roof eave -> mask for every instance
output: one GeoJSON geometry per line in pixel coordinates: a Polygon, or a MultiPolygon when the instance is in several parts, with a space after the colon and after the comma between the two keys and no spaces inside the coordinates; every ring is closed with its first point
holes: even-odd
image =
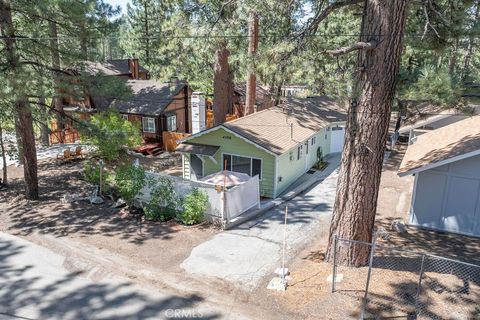
{"type": "Polygon", "coordinates": [[[472,157],[478,155],[480,155],[480,149],[474,151],[459,155],[451,158],[445,159],[441,161],[436,162],[427,164],[423,166],[418,167],[405,171],[398,171],[397,174],[398,176],[402,177],[418,173],[424,171],[432,169],[440,166],[458,161],[472,157]]]}

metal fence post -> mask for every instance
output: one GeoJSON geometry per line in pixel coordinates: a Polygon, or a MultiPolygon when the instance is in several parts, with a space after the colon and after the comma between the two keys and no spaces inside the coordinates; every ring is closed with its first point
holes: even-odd
{"type": "Polygon", "coordinates": [[[333,263],[332,282],[332,293],[336,292],[335,291],[335,286],[336,272],[337,254],[338,235],[335,234],[334,237],[334,248],[333,263]]]}
{"type": "Polygon", "coordinates": [[[419,301],[421,290],[422,279],[424,270],[425,254],[422,254],[421,268],[420,269],[419,277],[416,295],[415,300],[415,317],[418,317],[419,313],[418,308],[419,310],[419,301]]]}
{"type": "Polygon", "coordinates": [[[369,266],[365,290],[362,307],[360,317],[360,319],[364,319],[367,304],[369,285],[370,281],[373,262],[374,254],[376,246],[376,243],[377,233],[375,232],[374,231],[372,244],[369,261],[369,266]]]}

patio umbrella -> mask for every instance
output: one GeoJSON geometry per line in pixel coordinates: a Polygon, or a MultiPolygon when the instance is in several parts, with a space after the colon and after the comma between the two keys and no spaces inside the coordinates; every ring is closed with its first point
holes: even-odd
{"type": "Polygon", "coordinates": [[[223,185],[225,178],[225,183],[226,187],[230,187],[244,183],[248,181],[251,177],[247,174],[237,172],[227,171],[221,171],[209,175],[199,180],[200,181],[213,184],[219,185],[223,185]]]}

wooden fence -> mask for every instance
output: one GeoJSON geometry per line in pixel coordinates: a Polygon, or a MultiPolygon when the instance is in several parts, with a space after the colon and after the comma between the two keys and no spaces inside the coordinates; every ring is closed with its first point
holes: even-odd
{"type": "MultiPolygon", "coordinates": [[[[213,128],[214,118],[213,110],[207,110],[206,113],[206,128],[213,128]]],[[[235,114],[227,114],[226,117],[226,122],[228,122],[236,119],[239,117],[235,114]]]]}
{"type": "Polygon", "coordinates": [[[178,145],[177,140],[183,139],[184,138],[190,136],[190,134],[186,133],[172,132],[168,131],[164,131],[162,134],[163,144],[165,150],[171,152],[175,151],[175,150],[178,145]]]}
{"type": "Polygon", "coordinates": [[[69,143],[73,143],[79,140],[80,140],[80,136],[77,130],[75,129],[64,129],[66,130],[61,130],[51,131],[49,136],[50,140],[50,144],[69,143]]]}

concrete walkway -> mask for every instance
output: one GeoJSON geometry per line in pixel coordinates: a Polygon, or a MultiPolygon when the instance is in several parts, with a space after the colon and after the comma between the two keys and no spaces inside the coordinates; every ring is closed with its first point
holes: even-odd
{"type": "Polygon", "coordinates": [[[236,319],[250,319],[231,311],[231,306],[208,303],[200,294],[184,293],[173,293],[148,287],[135,285],[113,275],[106,276],[101,281],[93,281],[78,272],[78,262],[18,237],[0,232],[0,268],[2,276],[0,278],[0,319],[56,319],[60,320],[103,319],[123,319],[130,320],[188,318],[217,319],[223,318],[236,319]]]}
{"type": "MultiPolygon", "coordinates": [[[[221,278],[248,289],[253,289],[258,286],[264,277],[268,275],[273,275],[274,270],[281,265],[283,235],[284,231],[283,225],[285,208],[285,204],[272,209],[256,219],[224,232],[201,244],[193,249],[190,256],[180,266],[189,273],[204,276],[221,278]]],[[[338,175],[338,168],[340,161],[340,154],[329,159],[330,165],[322,173],[325,179],[309,190],[286,203],[289,207],[289,215],[287,233],[287,260],[309,243],[312,238],[323,236],[328,230],[335,197],[335,193],[338,175]]]]}

